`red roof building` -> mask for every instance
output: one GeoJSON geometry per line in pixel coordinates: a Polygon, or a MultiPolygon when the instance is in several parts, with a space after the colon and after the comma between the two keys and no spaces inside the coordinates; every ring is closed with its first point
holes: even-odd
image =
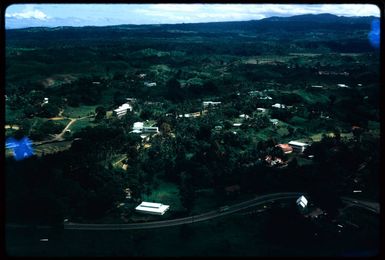
{"type": "Polygon", "coordinates": [[[292,153],[293,152],[293,148],[288,144],[279,144],[275,146],[281,148],[282,151],[286,154],[292,153]]]}

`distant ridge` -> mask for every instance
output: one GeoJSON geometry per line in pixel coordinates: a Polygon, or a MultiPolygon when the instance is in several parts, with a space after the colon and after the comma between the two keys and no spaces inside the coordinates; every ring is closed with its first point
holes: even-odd
{"type": "MultiPolygon", "coordinates": [[[[128,27],[133,28],[158,27],[159,28],[196,28],[204,25],[212,29],[226,26],[230,29],[246,25],[246,27],[251,24],[256,25],[261,25],[292,22],[294,23],[303,22],[319,24],[329,24],[333,23],[348,24],[365,24],[369,23],[374,19],[379,19],[378,17],[372,16],[353,16],[349,17],[345,16],[339,16],[328,13],[321,14],[308,14],[283,17],[274,16],[257,20],[241,21],[228,21],[214,22],[192,23],[164,24],[145,24],[141,25],[129,24],[98,26],[77,26],[72,21],[67,21],[68,24],[62,24],[55,26],[44,26],[40,25],[35,27],[33,22],[29,23],[30,27],[6,28],[6,30],[36,28],[60,28],[64,29],[71,28],[82,28],[86,27],[89,28],[93,27],[104,28],[115,28],[119,27],[123,29],[128,27]]],[[[62,18],[59,23],[66,23],[62,18]]]]}

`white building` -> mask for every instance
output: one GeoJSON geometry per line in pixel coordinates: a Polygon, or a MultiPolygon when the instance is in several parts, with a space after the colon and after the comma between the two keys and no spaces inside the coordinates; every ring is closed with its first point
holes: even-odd
{"type": "Polygon", "coordinates": [[[266,109],[264,108],[257,108],[257,111],[262,112],[266,112],[266,109]]]}
{"type": "Polygon", "coordinates": [[[293,149],[293,151],[298,152],[302,152],[300,153],[304,152],[304,150],[310,145],[302,142],[295,141],[291,141],[288,143],[293,149]]]}
{"type": "Polygon", "coordinates": [[[118,119],[119,118],[123,116],[127,113],[128,109],[130,111],[132,111],[132,106],[129,104],[126,103],[120,106],[116,109],[114,111],[117,115],[118,119]]]}
{"type": "Polygon", "coordinates": [[[233,123],[233,126],[235,127],[239,127],[243,124],[241,123],[233,123]]]}
{"type": "Polygon", "coordinates": [[[144,123],[142,122],[135,122],[133,125],[133,129],[132,133],[142,133],[143,131],[144,123]]]}
{"type": "Polygon", "coordinates": [[[157,133],[159,132],[159,128],[157,127],[144,127],[144,123],[142,122],[135,122],[133,125],[133,127],[131,133],[157,133]]]}
{"type": "Polygon", "coordinates": [[[134,209],[137,211],[143,213],[158,215],[164,215],[164,213],[171,207],[168,205],[164,205],[160,203],[143,202],[134,209]]]}
{"type": "Polygon", "coordinates": [[[242,114],[238,116],[241,118],[249,119],[251,117],[245,114],[242,114]]]}
{"type": "Polygon", "coordinates": [[[307,205],[308,203],[308,200],[303,196],[302,196],[298,198],[296,202],[298,206],[302,207],[303,210],[307,205]]]}
{"type": "Polygon", "coordinates": [[[157,85],[157,83],[155,82],[144,82],[144,85],[147,87],[153,87],[157,85]]]}
{"type": "Polygon", "coordinates": [[[143,127],[143,133],[158,133],[159,131],[158,127],[143,127]]]}
{"type": "Polygon", "coordinates": [[[208,101],[204,101],[203,103],[203,107],[206,108],[210,105],[212,106],[216,106],[221,104],[221,102],[208,101]]]}
{"type": "Polygon", "coordinates": [[[278,119],[269,119],[269,120],[274,126],[278,125],[279,121],[278,119]]]}
{"type": "Polygon", "coordinates": [[[48,98],[44,98],[42,105],[41,103],[42,106],[46,104],[48,104],[48,98]]]}
{"type": "Polygon", "coordinates": [[[323,86],[317,85],[314,85],[310,87],[314,88],[323,88],[323,86]]]}
{"type": "Polygon", "coordinates": [[[345,84],[337,84],[338,87],[343,88],[348,88],[350,87],[345,84]]]}
{"type": "Polygon", "coordinates": [[[285,108],[286,106],[282,104],[277,103],[273,105],[272,106],[272,107],[277,108],[285,108]]]}

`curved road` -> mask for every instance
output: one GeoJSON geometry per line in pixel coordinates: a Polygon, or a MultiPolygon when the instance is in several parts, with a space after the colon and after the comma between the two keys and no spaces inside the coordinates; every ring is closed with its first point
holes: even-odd
{"type": "Polygon", "coordinates": [[[370,211],[374,213],[379,214],[380,212],[380,204],[375,202],[364,201],[346,197],[341,197],[341,201],[349,205],[350,206],[354,206],[362,208],[370,211]]]}
{"type": "MultiPolygon", "coordinates": [[[[284,193],[278,193],[259,196],[251,200],[229,206],[227,210],[222,212],[215,210],[198,215],[170,220],[141,223],[119,224],[81,224],[68,222],[64,224],[64,229],[93,230],[120,230],[143,229],[157,228],[174,226],[198,222],[207,220],[227,215],[242,210],[270,202],[273,202],[277,200],[288,199],[295,199],[304,194],[305,193],[289,192],[284,193]]],[[[344,197],[340,199],[344,202],[359,207],[367,209],[373,212],[379,213],[379,203],[360,201],[344,197]]]]}
{"type": "Polygon", "coordinates": [[[78,120],[81,120],[87,118],[93,117],[93,115],[89,115],[91,116],[86,116],[79,118],[67,118],[63,117],[66,119],[69,119],[70,121],[62,131],[62,132],[54,136],[52,139],[48,140],[33,142],[33,145],[38,146],[44,144],[50,143],[64,141],[63,136],[68,128],[74,123],[78,120]]]}

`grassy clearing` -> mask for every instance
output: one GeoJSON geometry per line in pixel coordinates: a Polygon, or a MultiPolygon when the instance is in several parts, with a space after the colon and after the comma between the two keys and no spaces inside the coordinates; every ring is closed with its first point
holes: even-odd
{"type": "Polygon", "coordinates": [[[8,122],[12,122],[17,121],[20,117],[21,119],[23,114],[21,110],[11,110],[8,105],[5,105],[5,121],[8,122]]]}
{"type": "Polygon", "coordinates": [[[293,93],[295,93],[301,96],[304,100],[310,104],[314,104],[318,102],[323,103],[327,103],[329,102],[329,98],[326,96],[320,93],[311,93],[305,90],[301,89],[298,90],[293,91],[293,93]]]}
{"type": "Polygon", "coordinates": [[[196,193],[196,196],[195,205],[192,211],[192,214],[200,214],[205,212],[210,211],[216,208],[218,208],[218,206],[214,199],[213,198],[214,195],[212,190],[209,190],[207,191],[196,193]]]}
{"type": "Polygon", "coordinates": [[[64,110],[63,115],[68,117],[75,118],[82,117],[90,115],[90,113],[94,113],[97,106],[97,105],[93,106],[85,106],[73,107],[69,107],[69,106],[64,110]]]}
{"type": "MultiPolygon", "coordinates": [[[[317,133],[309,136],[309,138],[311,138],[314,142],[318,142],[321,141],[322,137],[323,134],[327,134],[325,135],[333,137],[335,135],[331,132],[327,133],[317,133]]],[[[353,134],[351,133],[342,133],[340,134],[342,138],[346,138],[349,139],[353,138],[353,134]]]]}
{"type": "Polygon", "coordinates": [[[92,127],[96,125],[92,122],[91,123],[89,118],[85,118],[85,119],[78,120],[72,124],[69,128],[69,131],[70,129],[72,133],[78,132],[82,129],[88,126],[90,126],[92,127]]]}
{"type": "Polygon", "coordinates": [[[66,150],[70,148],[72,143],[71,141],[65,141],[67,142],[62,142],[46,144],[41,145],[34,148],[34,151],[37,156],[40,156],[54,153],[66,150]]]}
{"type": "Polygon", "coordinates": [[[172,183],[168,183],[163,181],[157,178],[156,182],[159,183],[159,186],[153,189],[150,195],[143,195],[143,199],[144,201],[153,202],[158,202],[163,204],[170,205],[170,211],[179,211],[183,210],[179,197],[179,191],[177,185],[172,183]]]}

